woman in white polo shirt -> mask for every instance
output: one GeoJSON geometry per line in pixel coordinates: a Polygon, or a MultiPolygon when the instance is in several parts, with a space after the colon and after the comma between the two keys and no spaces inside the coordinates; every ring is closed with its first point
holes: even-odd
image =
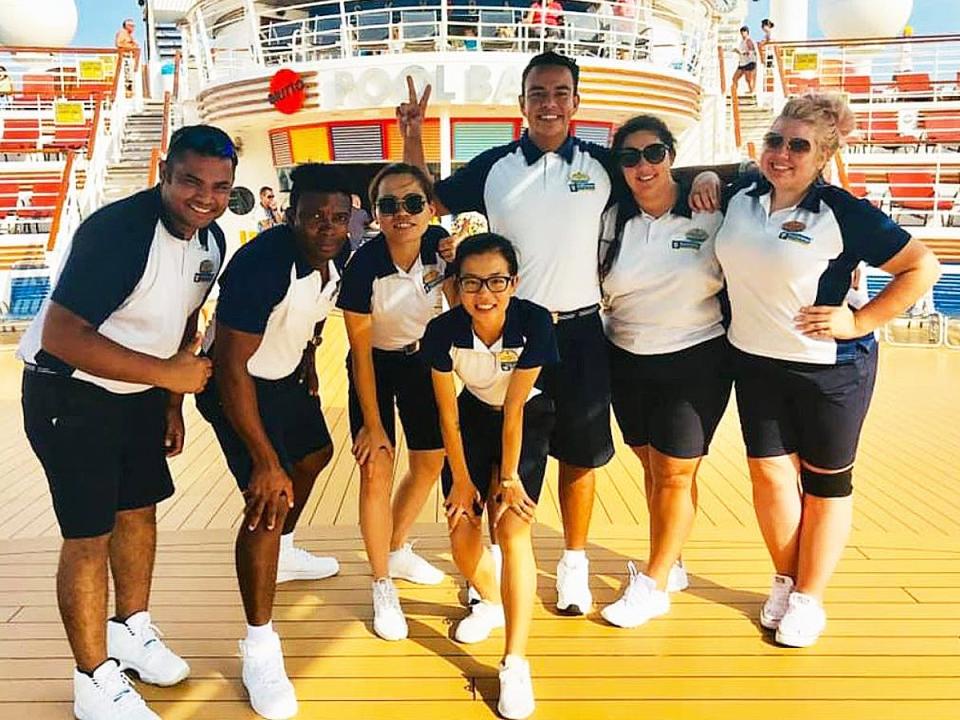
{"type": "Polygon", "coordinates": [[[847,540],[852,521],[852,472],[859,436],[872,393],[877,365],[877,346],[873,331],[906,309],[935,283],[940,269],[932,253],[871,204],[823,181],[821,172],[838,149],[840,138],[853,127],[853,114],[840,97],[820,94],[791,98],[765,136],[759,174],[733,188],[715,247],[726,279],[731,305],[730,343],[733,347],[737,404],[748,457],[756,515],[776,571],[770,596],[761,610],[760,621],[784,645],[802,647],[814,644],[827,623],[821,599],[847,540]],[[862,260],[895,276],[885,290],[861,307],[853,307],[848,296],[853,272],[862,260]]]}
{"type": "Polygon", "coordinates": [[[643,464],[652,543],[644,573],[638,573],[631,561],[629,583],[620,599],[602,610],[605,620],[620,627],[635,627],[670,610],[669,591],[685,589],[688,581],[679,557],[694,520],[696,508],[696,473],[730,397],[731,382],[727,368],[728,354],[721,303],[723,279],[714,251],[714,239],[723,217],[718,213],[693,213],[687,201],[689,189],[676,181],[670,172],[676,153],[675,138],[662,120],[651,115],[634,116],[618,129],[613,142],[613,155],[621,170],[615,193],[616,202],[603,216],[600,257],[600,275],[604,298],[604,327],[609,346],[613,408],[625,440],[643,464]]]}
{"type": "Polygon", "coordinates": [[[441,309],[443,289],[453,284],[446,281],[446,263],[440,255],[439,241],[448,235],[442,227],[429,225],[434,213],[431,182],[419,168],[399,163],[381,169],[370,185],[371,202],[382,233],[358,249],[345,268],[337,305],[343,310],[350,346],[347,364],[349,383],[349,414],[354,453],[361,468],[360,524],[373,575],[374,631],[385,640],[405,639],[408,630],[391,577],[423,584],[439,584],[444,574],[414,552],[405,537],[439,476],[444,455],[429,369],[420,358],[419,343],[427,324],[441,309]],[[391,510],[395,433],[393,405],[397,406],[409,450],[409,472],[402,480],[391,510]]]}
{"type": "Polygon", "coordinates": [[[505,718],[525,718],[533,712],[534,704],[529,665],[524,657],[536,592],[536,570],[530,530],[543,482],[554,419],[554,402],[536,386],[542,366],[559,362],[552,316],[543,306],[513,296],[517,286],[518,257],[511,243],[499,234],[482,233],[460,243],[452,266],[462,303],[430,322],[423,340],[423,358],[430,364],[448,461],[442,477],[454,562],[482,598],[456,627],[455,638],[462,643],[483,642],[495,628],[507,626],[506,648],[499,670],[500,688],[498,711],[505,718]],[[481,518],[486,500],[492,493],[494,518],[504,563],[501,584],[492,555],[482,545],[481,518]],[[457,398],[454,374],[463,382],[464,389],[457,398]]]}

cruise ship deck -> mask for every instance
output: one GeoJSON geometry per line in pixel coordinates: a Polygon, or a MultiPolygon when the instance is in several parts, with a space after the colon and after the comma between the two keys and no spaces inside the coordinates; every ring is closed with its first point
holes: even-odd
{"type": "MultiPolygon", "coordinates": [[[[691,589],[674,596],[672,613],[633,631],[609,627],[596,612],[587,618],[559,617],[554,610],[554,567],[563,544],[552,461],[535,531],[540,593],[529,647],[538,702],[536,718],[846,718],[955,718],[960,714],[960,438],[960,351],[883,346],[880,379],[857,462],[855,531],[826,596],[829,626],[817,646],[803,650],[777,647],[755,619],[772,571],[752,513],[749,484],[734,408],[730,408],[700,475],[700,513],[684,558],[691,575],[691,589]]],[[[463,589],[452,563],[438,494],[424,508],[415,531],[419,549],[451,575],[437,588],[400,583],[400,596],[410,620],[411,638],[387,644],[372,634],[368,570],[357,523],[358,479],[346,428],[345,334],[340,318],[331,318],[320,358],[324,401],[336,448],[335,459],[320,477],[297,534],[308,549],[337,555],[343,569],[338,577],[315,583],[299,582],[280,586],[275,617],[304,718],[474,719],[495,717],[500,635],[476,646],[460,646],[451,639],[453,621],[463,615],[463,589]]],[[[164,720],[254,718],[239,678],[238,640],[244,627],[233,567],[232,542],[243,504],[210,430],[188,402],[188,444],[173,464],[178,493],[159,508],[160,540],[151,612],[171,645],[191,662],[192,678],[171,690],[139,685],[164,720]]],[[[54,584],[59,539],[44,477],[23,435],[19,405],[19,367],[11,352],[0,354],[0,568],[0,718],[70,718],[72,662],[57,612],[54,584]]],[[[594,597],[601,605],[613,600],[626,576],[626,560],[646,557],[647,519],[639,464],[621,444],[615,458],[600,474],[589,549],[594,597]]]]}

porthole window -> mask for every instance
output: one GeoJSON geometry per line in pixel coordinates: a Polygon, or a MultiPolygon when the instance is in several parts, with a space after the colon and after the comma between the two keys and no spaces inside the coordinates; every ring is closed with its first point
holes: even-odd
{"type": "Polygon", "coordinates": [[[245,215],[251,212],[255,205],[255,198],[253,193],[250,189],[240,186],[236,186],[231,190],[228,206],[231,211],[237,215],[245,215]]]}

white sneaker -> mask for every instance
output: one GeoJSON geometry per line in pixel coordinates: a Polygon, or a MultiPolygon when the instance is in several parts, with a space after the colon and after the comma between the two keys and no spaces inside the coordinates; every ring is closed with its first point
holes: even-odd
{"type": "Polygon", "coordinates": [[[172,651],[162,642],[159,630],[152,624],[149,612],[143,610],[124,621],[108,620],[107,627],[107,647],[109,656],[118,660],[121,670],[133,670],[137,672],[142,682],[165,687],[175,685],[185,679],[190,673],[189,665],[172,651]]]}
{"type": "Polygon", "coordinates": [[[762,627],[772,630],[776,629],[787,610],[789,597],[794,588],[794,580],[788,576],[775,574],[773,579],[769,596],[763,605],[760,612],[760,623],[762,627]]]}
{"type": "Polygon", "coordinates": [[[467,644],[480,642],[487,639],[495,628],[505,627],[504,609],[502,604],[495,604],[483,600],[471,606],[471,612],[458,623],[455,633],[455,639],[459,642],[467,644]]]}
{"type": "Polygon", "coordinates": [[[588,614],[592,608],[592,596],[589,586],[589,561],[585,558],[580,561],[569,562],[562,558],[557,566],[556,584],[558,595],[556,606],[558,610],[567,614],[582,615],[588,614]]]}
{"type": "Polygon", "coordinates": [[[513,655],[508,655],[499,666],[499,675],[500,691],[498,703],[498,713],[509,720],[522,720],[530,716],[534,712],[535,706],[529,664],[526,659],[513,655]]]}
{"type": "Polygon", "coordinates": [[[295,580],[317,580],[326,578],[339,574],[339,563],[335,558],[315,555],[299,547],[292,547],[288,549],[281,549],[278,560],[277,584],[295,580]]]}
{"type": "Polygon", "coordinates": [[[408,635],[408,629],[394,584],[389,578],[383,578],[372,583],[374,614],[374,629],[377,635],[386,640],[393,641],[405,639],[408,635]]]}
{"type": "Polygon", "coordinates": [[[824,609],[818,600],[813,596],[793,591],[789,596],[788,607],[777,628],[775,639],[779,644],[791,647],[808,647],[815,644],[826,625],[826,617],[824,609]]]}
{"type": "Polygon", "coordinates": [[[285,720],[296,715],[299,710],[294,688],[286,673],[279,636],[274,632],[269,640],[254,643],[242,640],[239,642],[242,659],[242,681],[248,693],[250,704],[255,712],[268,720],[285,720]]]}
{"type": "Polygon", "coordinates": [[[689,586],[689,579],[684,565],[682,560],[678,560],[670,569],[668,577],[666,590],[671,593],[685,591],[689,586]]]}
{"type": "Polygon", "coordinates": [[[436,585],[442,582],[444,578],[444,573],[432,565],[413,551],[413,543],[405,543],[401,549],[390,552],[388,563],[389,574],[391,578],[404,579],[414,583],[426,585],[436,585]]]}
{"type": "Polygon", "coordinates": [[[670,597],[667,591],[657,590],[653,579],[637,571],[635,564],[631,560],[628,564],[629,577],[628,584],[620,598],[614,603],[603,608],[600,615],[611,624],[623,628],[631,628],[639,626],[656,617],[666,614],[670,608],[670,597]]]}
{"type": "MultiPolygon", "coordinates": [[[[498,587],[501,583],[503,560],[502,551],[499,545],[492,545],[488,548],[494,561],[495,571],[498,587]]],[[[481,602],[482,598],[479,593],[472,585],[468,585],[467,594],[467,605],[471,606],[479,602],[481,602]]]]}
{"type": "Polygon", "coordinates": [[[160,716],[151,711],[114,659],[109,659],[100,665],[91,676],[76,669],[74,671],[74,716],[79,720],[161,720],[160,716]]]}

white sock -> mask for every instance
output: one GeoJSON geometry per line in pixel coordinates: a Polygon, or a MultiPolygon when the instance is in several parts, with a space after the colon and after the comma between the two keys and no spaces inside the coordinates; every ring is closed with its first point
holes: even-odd
{"type": "Polygon", "coordinates": [[[570,564],[578,564],[587,560],[587,558],[585,550],[575,550],[565,549],[563,553],[562,560],[570,564]]]}
{"type": "Polygon", "coordinates": [[[286,534],[282,534],[280,540],[280,552],[292,550],[294,545],[294,532],[292,531],[286,534]]]}
{"type": "Polygon", "coordinates": [[[502,667],[507,667],[526,664],[525,660],[522,656],[511,654],[507,654],[502,662],[502,667]]]}
{"type": "Polygon", "coordinates": [[[273,638],[274,634],[271,620],[265,624],[260,626],[255,626],[247,625],[247,634],[246,643],[257,644],[266,642],[273,638]]]}

